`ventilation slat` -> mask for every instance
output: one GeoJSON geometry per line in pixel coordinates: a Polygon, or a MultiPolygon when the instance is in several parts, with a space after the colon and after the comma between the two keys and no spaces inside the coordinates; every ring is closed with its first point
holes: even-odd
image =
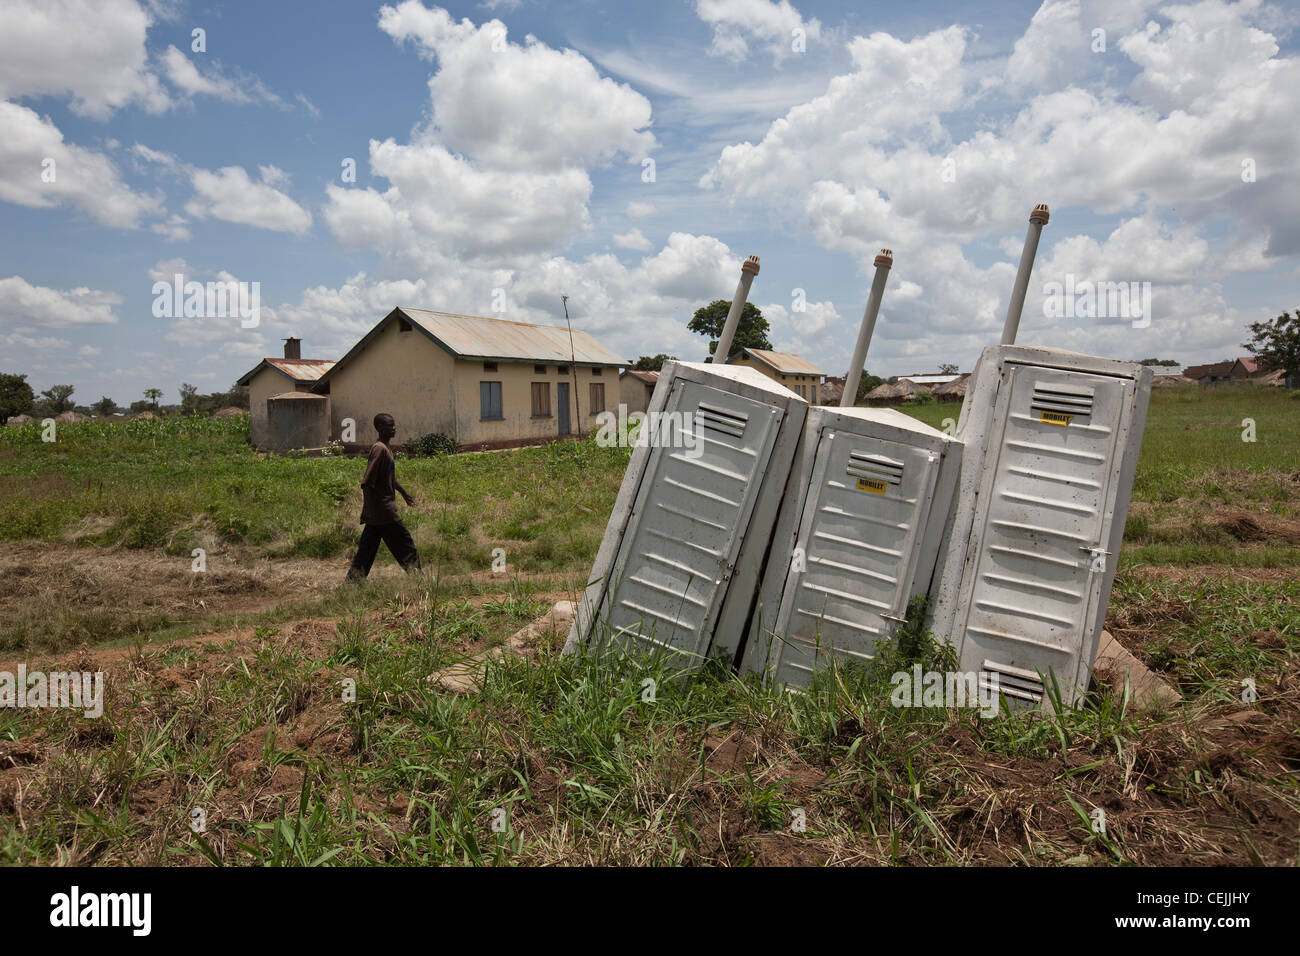
{"type": "Polygon", "coordinates": [[[874,455],[858,452],[850,452],[845,472],[856,480],[857,489],[878,494],[884,494],[889,485],[901,485],[905,463],[879,455],[874,455]]]}
{"type": "Polygon", "coordinates": [[[1031,411],[1041,422],[1062,426],[1069,426],[1076,418],[1090,420],[1093,407],[1094,391],[1090,388],[1082,388],[1052,384],[1036,384],[1032,394],[1031,411]]]}
{"type": "Polygon", "coordinates": [[[992,688],[996,686],[997,690],[1009,697],[1038,702],[1042,700],[1045,690],[1043,683],[1039,675],[1035,672],[985,659],[979,675],[981,688],[992,688]]]}
{"type": "Polygon", "coordinates": [[[742,412],[717,407],[701,401],[698,406],[698,414],[702,427],[724,433],[736,437],[743,437],[748,420],[748,415],[742,412]]]}

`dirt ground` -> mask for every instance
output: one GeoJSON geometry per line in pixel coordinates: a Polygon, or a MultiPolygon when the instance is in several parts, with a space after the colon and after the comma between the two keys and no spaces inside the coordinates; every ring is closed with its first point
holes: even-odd
{"type": "MultiPolygon", "coordinates": [[[[1260,781],[1293,779],[1300,767],[1300,666],[1289,660],[1260,682],[1260,707],[1185,705],[1180,719],[1155,725],[1089,795],[1136,864],[1149,865],[1295,865],[1297,810],[1260,781]],[[1198,770],[1213,774],[1222,785],[1190,808],[1176,796],[1198,770]]],[[[189,560],[152,553],[39,546],[0,551],[0,617],[34,604],[78,601],[138,612],[161,609],[183,621],[268,610],[284,602],[323,597],[340,586],[343,562],[240,560],[237,555],[210,555],[206,574],[191,573],[189,560]]],[[[932,747],[956,768],[949,793],[927,794],[927,805],[943,807],[940,822],[963,858],[985,865],[1060,861],[1059,848],[1078,844],[1079,819],[1060,801],[1061,779],[1094,758],[1086,754],[994,759],[981,745],[978,727],[952,726],[932,747]]],[[[806,807],[844,798],[843,786],[781,742],[767,740],[755,729],[725,728],[703,742],[705,774],[690,787],[691,813],[705,842],[699,862],[771,865],[896,864],[883,843],[808,840],[783,832],[765,832],[721,781],[757,773],[759,781],[779,781],[785,801],[806,807]]],[[[271,635],[245,625],[166,640],[149,646],[81,646],[23,656],[28,665],[122,674],[151,683],[161,700],[208,685],[259,649],[283,645],[324,660],[339,640],[336,618],[308,617],[280,624],[271,635]],[[165,651],[185,645],[194,651],[183,664],[167,665],[165,651]]],[[[356,743],[337,699],[308,690],[280,724],[255,727],[236,740],[225,758],[225,788],[215,796],[213,820],[264,818],[303,785],[302,770],[264,755],[289,749],[337,763],[355,759],[356,743]]],[[[45,756],[41,739],[0,742],[0,810],[23,822],[24,797],[45,756]]],[[[1294,570],[1205,567],[1146,567],[1134,572],[1143,578],[1183,581],[1225,577],[1270,582],[1294,578],[1294,570]]],[[[519,809],[518,825],[542,833],[554,818],[544,805],[560,798],[562,777],[553,766],[533,766],[535,802],[519,809]]],[[[137,786],[128,799],[131,816],[145,821],[174,802],[169,779],[137,786]]],[[[408,807],[401,794],[355,793],[358,810],[382,816],[399,833],[408,807]]],[[[900,803],[909,799],[909,782],[878,778],[851,798],[868,807],[886,795],[900,803]]],[[[846,742],[862,735],[868,748],[876,727],[845,725],[840,731],[846,742]]],[[[369,612],[387,624],[413,610],[386,608],[369,612]]],[[[397,566],[379,566],[375,579],[400,579],[397,566]]],[[[548,602],[573,595],[550,589],[533,597],[548,602]]],[[[0,670],[14,670],[13,652],[0,652],[0,670]]],[[[504,591],[469,598],[475,604],[508,596],[504,591]]],[[[1177,608],[1153,608],[1152,613],[1179,613],[1177,608]]]]}

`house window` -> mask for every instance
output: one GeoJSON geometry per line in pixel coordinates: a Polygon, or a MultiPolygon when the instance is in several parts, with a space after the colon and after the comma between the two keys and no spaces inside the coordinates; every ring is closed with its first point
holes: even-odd
{"type": "Polygon", "coordinates": [[[542,375],[546,375],[547,365],[535,365],[534,370],[535,374],[542,375]]]}
{"type": "Polygon", "coordinates": [[[502,408],[502,382],[481,381],[480,386],[480,404],[481,410],[480,414],[481,420],[499,420],[503,419],[502,408]]]}
{"type": "Polygon", "coordinates": [[[405,319],[399,317],[399,332],[405,333],[406,332],[410,332],[412,328],[411,324],[405,319]]]}
{"type": "Polygon", "coordinates": [[[605,410],[605,388],[604,383],[591,383],[589,387],[591,408],[589,414],[596,415],[605,410]]]}
{"type": "Polygon", "coordinates": [[[569,374],[569,367],[560,365],[556,367],[557,374],[564,375],[569,374]]]}
{"type": "Polygon", "coordinates": [[[486,372],[498,372],[498,364],[495,362],[483,362],[483,370],[486,372]]]}
{"type": "Polygon", "coordinates": [[[816,404],[816,385],[814,384],[809,386],[809,402],[816,404]]]}
{"type": "Polygon", "coordinates": [[[531,384],[532,406],[532,418],[551,418],[550,387],[549,382],[535,382],[531,384]]]}
{"type": "Polygon", "coordinates": [[[602,370],[598,367],[593,367],[591,370],[591,374],[594,376],[601,376],[602,370]]]}

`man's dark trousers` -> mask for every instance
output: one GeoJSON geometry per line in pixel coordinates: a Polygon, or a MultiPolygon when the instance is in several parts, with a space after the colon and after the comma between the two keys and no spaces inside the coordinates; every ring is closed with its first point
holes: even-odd
{"type": "Polygon", "coordinates": [[[419,555],[411,535],[401,520],[393,523],[381,525],[366,524],[362,533],[357,552],[348,571],[348,579],[353,580],[368,577],[381,541],[386,544],[397,561],[407,572],[421,570],[419,555]]]}

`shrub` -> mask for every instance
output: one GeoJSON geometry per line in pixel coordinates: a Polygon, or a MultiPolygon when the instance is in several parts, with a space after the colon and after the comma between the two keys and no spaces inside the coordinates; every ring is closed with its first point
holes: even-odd
{"type": "Polygon", "coordinates": [[[457,444],[453,439],[441,433],[429,433],[421,436],[405,445],[405,450],[410,457],[433,457],[441,455],[451,455],[457,452],[457,444]]]}

